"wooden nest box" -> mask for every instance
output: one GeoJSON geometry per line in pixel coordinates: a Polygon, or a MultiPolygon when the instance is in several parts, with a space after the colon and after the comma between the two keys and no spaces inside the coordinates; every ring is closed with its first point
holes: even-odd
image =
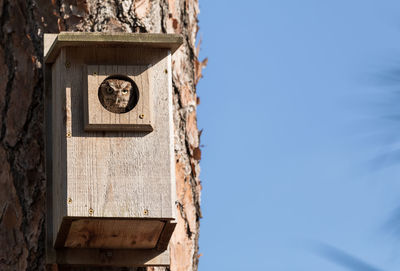
{"type": "Polygon", "coordinates": [[[172,34],[84,33],[62,32],[58,34],[44,34],[46,146],[47,196],[47,263],[79,265],[140,266],[169,266],[168,244],[175,226],[175,173],[172,106],[171,54],[182,44],[182,36],[172,34]]]}

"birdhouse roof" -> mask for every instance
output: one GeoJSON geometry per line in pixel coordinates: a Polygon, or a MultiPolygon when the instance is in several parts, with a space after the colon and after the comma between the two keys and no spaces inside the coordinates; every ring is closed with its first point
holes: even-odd
{"type": "Polygon", "coordinates": [[[141,47],[162,48],[171,50],[171,53],[175,52],[183,42],[183,36],[176,34],[166,34],[144,33],[115,33],[93,32],[61,32],[58,34],[44,34],[51,37],[44,45],[44,55],[45,63],[53,63],[58,55],[61,48],[66,47],[83,47],[100,45],[101,46],[108,46],[112,47],[116,46],[133,47],[141,47]]]}

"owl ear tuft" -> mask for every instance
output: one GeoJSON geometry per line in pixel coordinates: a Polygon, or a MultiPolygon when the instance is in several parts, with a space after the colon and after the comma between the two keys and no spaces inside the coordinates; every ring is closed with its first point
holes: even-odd
{"type": "Polygon", "coordinates": [[[121,86],[122,89],[126,88],[130,83],[131,82],[126,81],[122,83],[121,86]]]}
{"type": "Polygon", "coordinates": [[[107,81],[103,82],[102,82],[100,86],[102,88],[107,88],[109,86],[109,82],[107,81]]]}

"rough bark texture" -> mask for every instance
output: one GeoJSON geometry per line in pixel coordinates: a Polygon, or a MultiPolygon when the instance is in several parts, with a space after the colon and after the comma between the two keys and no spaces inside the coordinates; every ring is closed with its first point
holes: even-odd
{"type": "MultiPolygon", "coordinates": [[[[0,270],[43,270],[45,265],[44,241],[45,223],[45,183],[44,162],[42,41],[43,33],[56,33],[60,31],[77,31],[179,33],[184,36],[184,45],[173,55],[173,73],[175,138],[178,224],[171,241],[171,270],[197,270],[200,209],[200,200],[199,161],[201,157],[199,146],[200,134],[197,128],[196,111],[198,100],[195,89],[205,62],[198,62],[198,49],[195,44],[197,29],[198,4],[196,0],[73,0],[18,0],[14,1],[0,0],[0,190],[0,270]]],[[[58,270],[112,270],[100,268],[85,269],[81,268],[59,267],[58,270]]],[[[152,270],[165,270],[162,268],[148,268],[152,270]]]]}

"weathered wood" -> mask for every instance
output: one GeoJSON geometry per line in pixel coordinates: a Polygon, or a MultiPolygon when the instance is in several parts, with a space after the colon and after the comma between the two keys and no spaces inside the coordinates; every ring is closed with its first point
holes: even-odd
{"type": "Polygon", "coordinates": [[[162,251],[167,249],[170,239],[176,226],[176,223],[172,222],[174,223],[165,223],[165,224],[158,240],[158,242],[156,248],[158,250],[162,251]]]}
{"type": "Polygon", "coordinates": [[[157,220],[132,220],[128,219],[124,220],[118,219],[79,219],[71,222],[70,230],[65,242],[65,247],[76,248],[95,248],[118,249],[151,249],[155,248],[165,223],[165,222],[157,220]]]}
{"type": "MultiPolygon", "coordinates": [[[[79,47],[84,46],[115,46],[119,47],[124,46],[130,47],[135,46],[140,46],[150,48],[158,48],[169,49],[173,52],[176,51],[183,42],[183,37],[177,34],[173,34],[143,33],[138,34],[126,33],[104,33],[66,32],[60,32],[53,41],[47,53],[45,50],[44,58],[46,63],[50,63],[54,62],[61,48],[66,47],[71,47],[75,46],[79,47]]],[[[50,39],[47,43],[51,43],[50,39]]],[[[47,44],[45,48],[49,48],[47,44]]]]}
{"type": "MultiPolygon", "coordinates": [[[[153,64],[150,73],[150,79],[153,83],[151,90],[152,98],[151,105],[154,109],[154,131],[148,134],[134,132],[98,133],[84,132],[82,119],[83,113],[83,79],[86,49],[81,52],[76,48],[67,48],[67,57],[72,66],[66,70],[66,89],[71,89],[71,106],[67,105],[66,127],[71,133],[67,140],[68,151],[65,157],[68,168],[68,198],[72,199],[68,206],[68,216],[88,216],[91,207],[95,217],[156,217],[173,218],[172,209],[174,209],[170,186],[174,183],[170,163],[174,161],[170,146],[172,137],[171,125],[172,121],[169,117],[169,108],[172,102],[168,92],[168,75],[164,71],[167,67],[167,57],[162,58],[160,54],[167,55],[160,50],[151,50],[146,52],[151,55],[159,55],[159,61],[153,64]],[[148,214],[143,214],[146,209],[148,214]]],[[[111,55],[104,54],[99,62],[118,65],[120,60],[111,55]]],[[[128,55],[132,49],[120,48],[128,60],[136,61],[128,55]]],[[[110,114],[110,122],[115,122],[115,114],[110,114]]]]}
{"type": "Polygon", "coordinates": [[[52,193],[52,203],[51,207],[53,211],[52,217],[53,219],[52,229],[53,235],[53,240],[56,240],[59,229],[63,219],[67,214],[67,182],[67,165],[65,162],[65,158],[67,154],[66,144],[67,138],[72,133],[66,126],[66,117],[71,114],[67,112],[71,109],[65,104],[71,100],[65,97],[70,96],[70,87],[66,88],[65,80],[66,68],[66,53],[64,48],[58,58],[52,67],[52,78],[51,103],[52,107],[51,116],[51,135],[50,142],[52,142],[52,157],[47,163],[52,170],[52,177],[51,181],[52,193]]]}
{"type": "Polygon", "coordinates": [[[51,33],[47,33],[45,34],[46,38],[43,39],[43,56],[47,56],[50,49],[53,45],[58,36],[58,34],[51,33]]]}
{"type": "Polygon", "coordinates": [[[160,251],[153,249],[140,250],[122,249],[88,249],[66,248],[54,250],[48,258],[47,264],[51,266],[52,264],[75,266],[101,266],[132,267],[155,266],[169,266],[170,262],[170,255],[168,250],[160,251]]]}
{"type": "Polygon", "coordinates": [[[149,94],[150,94],[149,81],[149,70],[151,70],[151,65],[147,66],[115,65],[88,65],[85,70],[87,69],[87,82],[85,79],[83,85],[88,87],[83,89],[84,99],[84,126],[86,131],[135,131],[150,132],[154,130],[151,123],[151,110],[149,94]],[[104,108],[101,104],[98,97],[98,89],[102,82],[109,76],[124,75],[130,78],[138,86],[139,98],[137,105],[133,109],[126,113],[118,114],[113,113],[104,108]]]}
{"type": "MultiPolygon", "coordinates": [[[[166,250],[175,225],[175,162],[174,155],[172,113],[171,52],[164,49],[136,47],[108,47],[90,48],[73,46],[61,48],[52,65],[52,84],[51,99],[46,99],[52,102],[51,115],[51,157],[48,157],[49,168],[53,171],[51,183],[52,190],[51,217],[53,224],[48,236],[57,250],[66,247],[73,248],[142,249],[166,250]],[[139,98],[137,106],[127,113],[121,114],[108,111],[101,104],[98,97],[98,89],[103,80],[114,75],[127,76],[137,84],[139,91],[139,98]],[[151,125],[154,130],[150,133],[126,130],[151,125]]],[[[48,39],[55,40],[52,34],[48,39]]]]}

